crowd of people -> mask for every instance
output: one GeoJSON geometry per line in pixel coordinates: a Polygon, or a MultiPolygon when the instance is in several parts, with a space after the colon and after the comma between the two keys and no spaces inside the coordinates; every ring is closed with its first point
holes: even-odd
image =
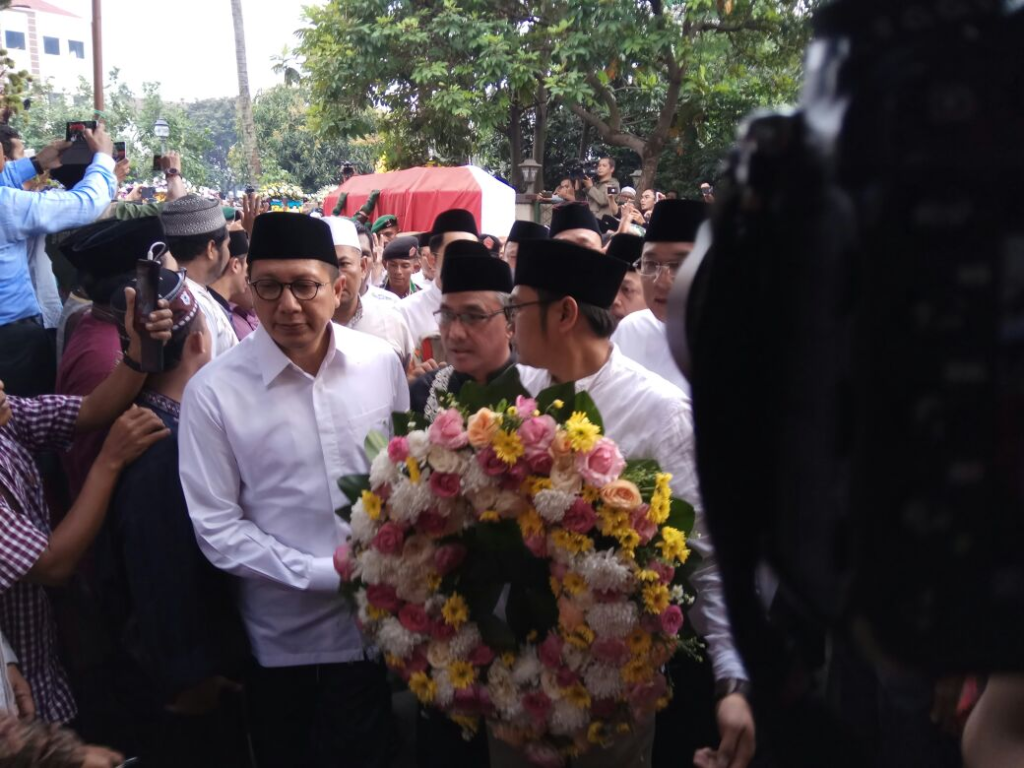
{"type": "MultiPolygon", "coordinates": [[[[125,170],[114,164],[112,142],[102,126],[83,133],[94,158],[70,190],[37,190],[32,181],[61,163],[62,141],[19,160],[18,137],[7,129],[0,171],[0,538],[0,764],[113,766],[137,756],[143,766],[254,766],[264,768],[391,765],[398,743],[391,682],[376,649],[364,643],[331,559],[349,528],[333,511],[344,504],[337,478],[369,469],[363,438],[372,430],[389,431],[392,412],[435,413],[444,396],[518,366],[523,384],[533,393],[552,383],[576,382],[599,406],[607,433],[629,458],[655,458],[672,476],[672,491],[698,510],[693,547],[704,559],[693,579],[698,598],[688,617],[708,645],[705,663],[682,658],[669,664],[677,695],[657,719],[572,763],[576,766],[707,766],[744,768],[758,758],[748,676],[733,643],[712,543],[703,530],[687,381],[671,359],[665,332],[668,292],[707,215],[707,204],[618,187],[611,159],[601,158],[595,178],[563,180],[549,226],[518,220],[508,233],[488,236],[466,209],[443,211],[427,232],[405,232],[395,215],[345,217],[264,211],[252,196],[237,211],[183,190],[178,157],[167,155],[168,200],[157,205],[114,201],[125,170]],[[145,318],[136,311],[138,261],[160,262],[157,310],[145,318]],[[162,344],[161,370],[143,372],[143,348],[162,344]]],[[[416,719],[415,752],[418,766],[525,766],[524,754],[482,732],[469,742],[445,719],[423,709],[416,719]]]]}

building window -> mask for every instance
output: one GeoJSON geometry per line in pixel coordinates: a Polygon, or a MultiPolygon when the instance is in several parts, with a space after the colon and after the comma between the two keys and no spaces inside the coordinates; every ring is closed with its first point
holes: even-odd
{"type": "Polygon", "coordinates": [[[43,37],[43,45],[45,54],[52,55],[60,55],[60,43],[59,38],[51,37],[43,37]]]}
{"type": "Polygon", "coordinates": [[[16,31],[7,30],[5,34],[5,39],[6,47],[9,49],[26,50],[26,42],[25,33],[16,31]]]}
{"type": "Polygon", "coordinates": [[[84,43],[79,41],[68,40],[69,54],[73,57],[81,59],[85,59],[84,52],[84,43]]]}

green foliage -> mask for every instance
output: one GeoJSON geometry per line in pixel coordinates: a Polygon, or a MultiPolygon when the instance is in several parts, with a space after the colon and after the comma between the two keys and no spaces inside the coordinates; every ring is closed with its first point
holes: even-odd
{"type": "MultiPolygon", "coordinates": [[[[0,48],[0,114],[0,122],[4,122],[13,114],[17,113],[22,107],[22,103],[33,80],[28,70],[15,70],[16,63],[10,58],[6,49],[0,48]]],[[[9,5],[10,0],[0,0],[0,11],[9,5]]]]}

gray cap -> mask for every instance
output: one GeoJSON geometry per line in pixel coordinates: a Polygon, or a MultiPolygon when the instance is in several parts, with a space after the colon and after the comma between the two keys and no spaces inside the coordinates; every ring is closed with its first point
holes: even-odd
{"type": "Polygon", "coordinates": [[[215,201],[206,199],[194,194],[190,194],[163,206],[160,216],[167,237],[191,237],[214,233],[226,225],[221,205],[215,201]]]}

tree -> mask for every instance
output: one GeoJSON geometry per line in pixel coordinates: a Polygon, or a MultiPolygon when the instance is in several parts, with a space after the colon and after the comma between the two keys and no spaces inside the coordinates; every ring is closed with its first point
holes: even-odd
{"type": "Polygon", "coordinates": [[[257,181],[262,174],[262,168],[256,140],[256,133],[254,124],[248,78],[244,28],[241,4],[241,0],[231,0],[235,42],[236,60],[239,87],[238,108],[242,132],[242,138],[249,171],[257,181]]]}

